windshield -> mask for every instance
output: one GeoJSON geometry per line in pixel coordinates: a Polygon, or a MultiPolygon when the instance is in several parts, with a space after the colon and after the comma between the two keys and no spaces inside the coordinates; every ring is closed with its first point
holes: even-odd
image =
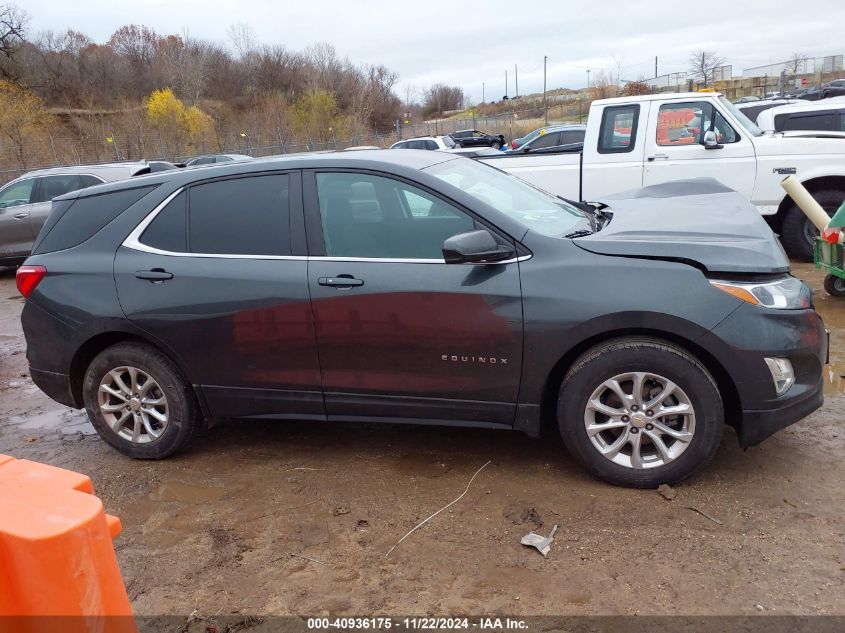
{"type": "Polygon", "coordinates": [[[583,222],[585,216],[582,211],[560,199],[496,168],[468,159],[461,158],[436,164],[425,170],[439,179],[460,189],[478,200],[511,217],[532,230],[547,236],[561,236],[570,232],[573,226],[583,222]]]}
{"type": "Polygon", "coordinates": [[[752,136],[760,136],[764,133],[744,114],[736,106],[723,96],[719,96],[719,101],[752,136]]]}

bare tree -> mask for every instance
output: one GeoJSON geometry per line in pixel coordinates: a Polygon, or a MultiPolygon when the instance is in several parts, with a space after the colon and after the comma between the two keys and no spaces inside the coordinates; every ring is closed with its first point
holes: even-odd
{"type": "Polygon", "coordinates": [[[787,69],[790,75],[796,75],[800,73],[806,73],[806,68],[808,57],[806,54],[799,52],[793,52],[790,57],[787,63],[787,69]]]}
{"type": "Polygon", "coordinates": [[[621,85],[623,81],[622,76],[624,69],[624,57],[620,54],[618,55],[613,55],[612,57],[614,65],[616,72],[616,84],[621,85]]]}
{"type": "Polygon", "coordinates": [[[29,17],[27,13],[13,4],[0,4],[0,59],[0,72],[4,78],[13,78],[15,74],[11,63],[16,53],[24,40],[26,27],[29,17]]]}
{"type": "Polygon", "coordinates": [[[231,43],[241,60],[254,50],[256,41],[253,29],[249,24],[241,22],[242,23],[231,24],[227,29],[227,34],[231,43]]]}
{"type": "Polygon", "coordinates": [[[691,53],[689,59],[689,72],[693,78],[699,80],[706,88],[713,80],[715,69],[724,64],[724,59],[714,51],[701,49],[691,53]]]}

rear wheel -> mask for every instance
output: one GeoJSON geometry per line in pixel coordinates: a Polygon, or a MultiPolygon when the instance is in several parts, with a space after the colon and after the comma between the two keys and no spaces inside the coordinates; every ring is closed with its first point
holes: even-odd
{"type": "Polygon", "coordinates": [[[645,488],[683,480],[709,462],[721,442],[724,417],[721,397],[713,379],[701,363],[679,347],[653,339],[631,338],[616,340],[596,346],[583,355],[568,372],[561,386],[558,405],[558,421],[563,440],[572,455],[592,473],[613,484],[645,488]]]}
{"type": "MultiPolygon", "coordinates": [[[[793,202],[787,209],[784,218],[780,239],[786,251],[791,257],[800,261],[813,261],[813,243],[820,233],[799,207],[793,202]]],[[[828,214],[832,216],[845,199],[845,191],[835,190],[824,190],[811,194],[828,214]]]]}
{"type": "Polygon", "coordinates": [[[841,297],[845,296],[845,279],[829,274],[824,278],[824,288],[829,295],[836,297],[841,297]]]}
{"type": "Polygon", "coordinates": [[[92,423],[102,439],[125,455],[141,459],[159,459],[171,455],[186,445],[200,427],[198,408],[192,388],[184,379],[173,362],[158,350],[142,343],[118,343],[102,351],[90,364],[84,378],[83,393],[86,410],[92,423]]]}

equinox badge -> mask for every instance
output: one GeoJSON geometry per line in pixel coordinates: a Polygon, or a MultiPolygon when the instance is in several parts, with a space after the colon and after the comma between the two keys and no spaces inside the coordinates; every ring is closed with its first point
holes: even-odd
{"type": "Polygon", "coordinates": [[[453,355],[443,354],[440,360],[447,362],[476,363],[474,364],[491,364],[506,365],[508,362],[508,358],[482,356],[464,355],[453,355]]]}

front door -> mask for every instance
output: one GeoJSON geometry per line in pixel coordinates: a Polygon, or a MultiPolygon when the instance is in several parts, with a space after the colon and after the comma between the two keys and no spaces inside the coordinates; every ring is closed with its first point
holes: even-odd
{"type": "Polygon", "coordinates": [[[654,108],[650,116],[646,145],[643,181],[644,186],[689,178],[712,177],[750,199],[753,193],[756,171],[756,159],[752,142],[739,129],[735,129],[721,112],[709,101],[678,102],[663,103],[659,108],[654,108]],[[704,133],[712,130],[720,147],[708,150],[703,144],[704,133]]]}
{"type": "Polygon", "coordinates": [[[305,175],[306,213],[310,250],[308,276],[313,307],[327,414],[333,419],[408,419],[427,422],[462,421],[469,424],[512,426],[518,393],[522,358],[522,313],[518,263],[482,264],[445,264],[441,248],[446,237],[483,227],[470,213],[429,191],[392,177],[362,172],[310,172],[305,175]]]}
{"type": "Polygon", "coordinates": [[[33,206],[31,202],[36,182],[36,178],[28,178],[8,185],[0,191],[0,258],[9,257],[20,257],[29,255],[33,241],[33,236],[29,225],[30,212],[33,206]]]}
{"type": "Polygon", "coordinates": [[[182,361],[192,383],[200,386],[211,415],[221,417],[267,416],[300,418],[325,417],[306,273],[307,263],[304,250],[297,254],[291,239],[292,232],[302,234],[301,183],[299,171],[211,180],[188,187],[163,205],[147,226],[143,222],[118,251],[115,263],[115,275],[120,301],[126,316],[182,361]]]}

